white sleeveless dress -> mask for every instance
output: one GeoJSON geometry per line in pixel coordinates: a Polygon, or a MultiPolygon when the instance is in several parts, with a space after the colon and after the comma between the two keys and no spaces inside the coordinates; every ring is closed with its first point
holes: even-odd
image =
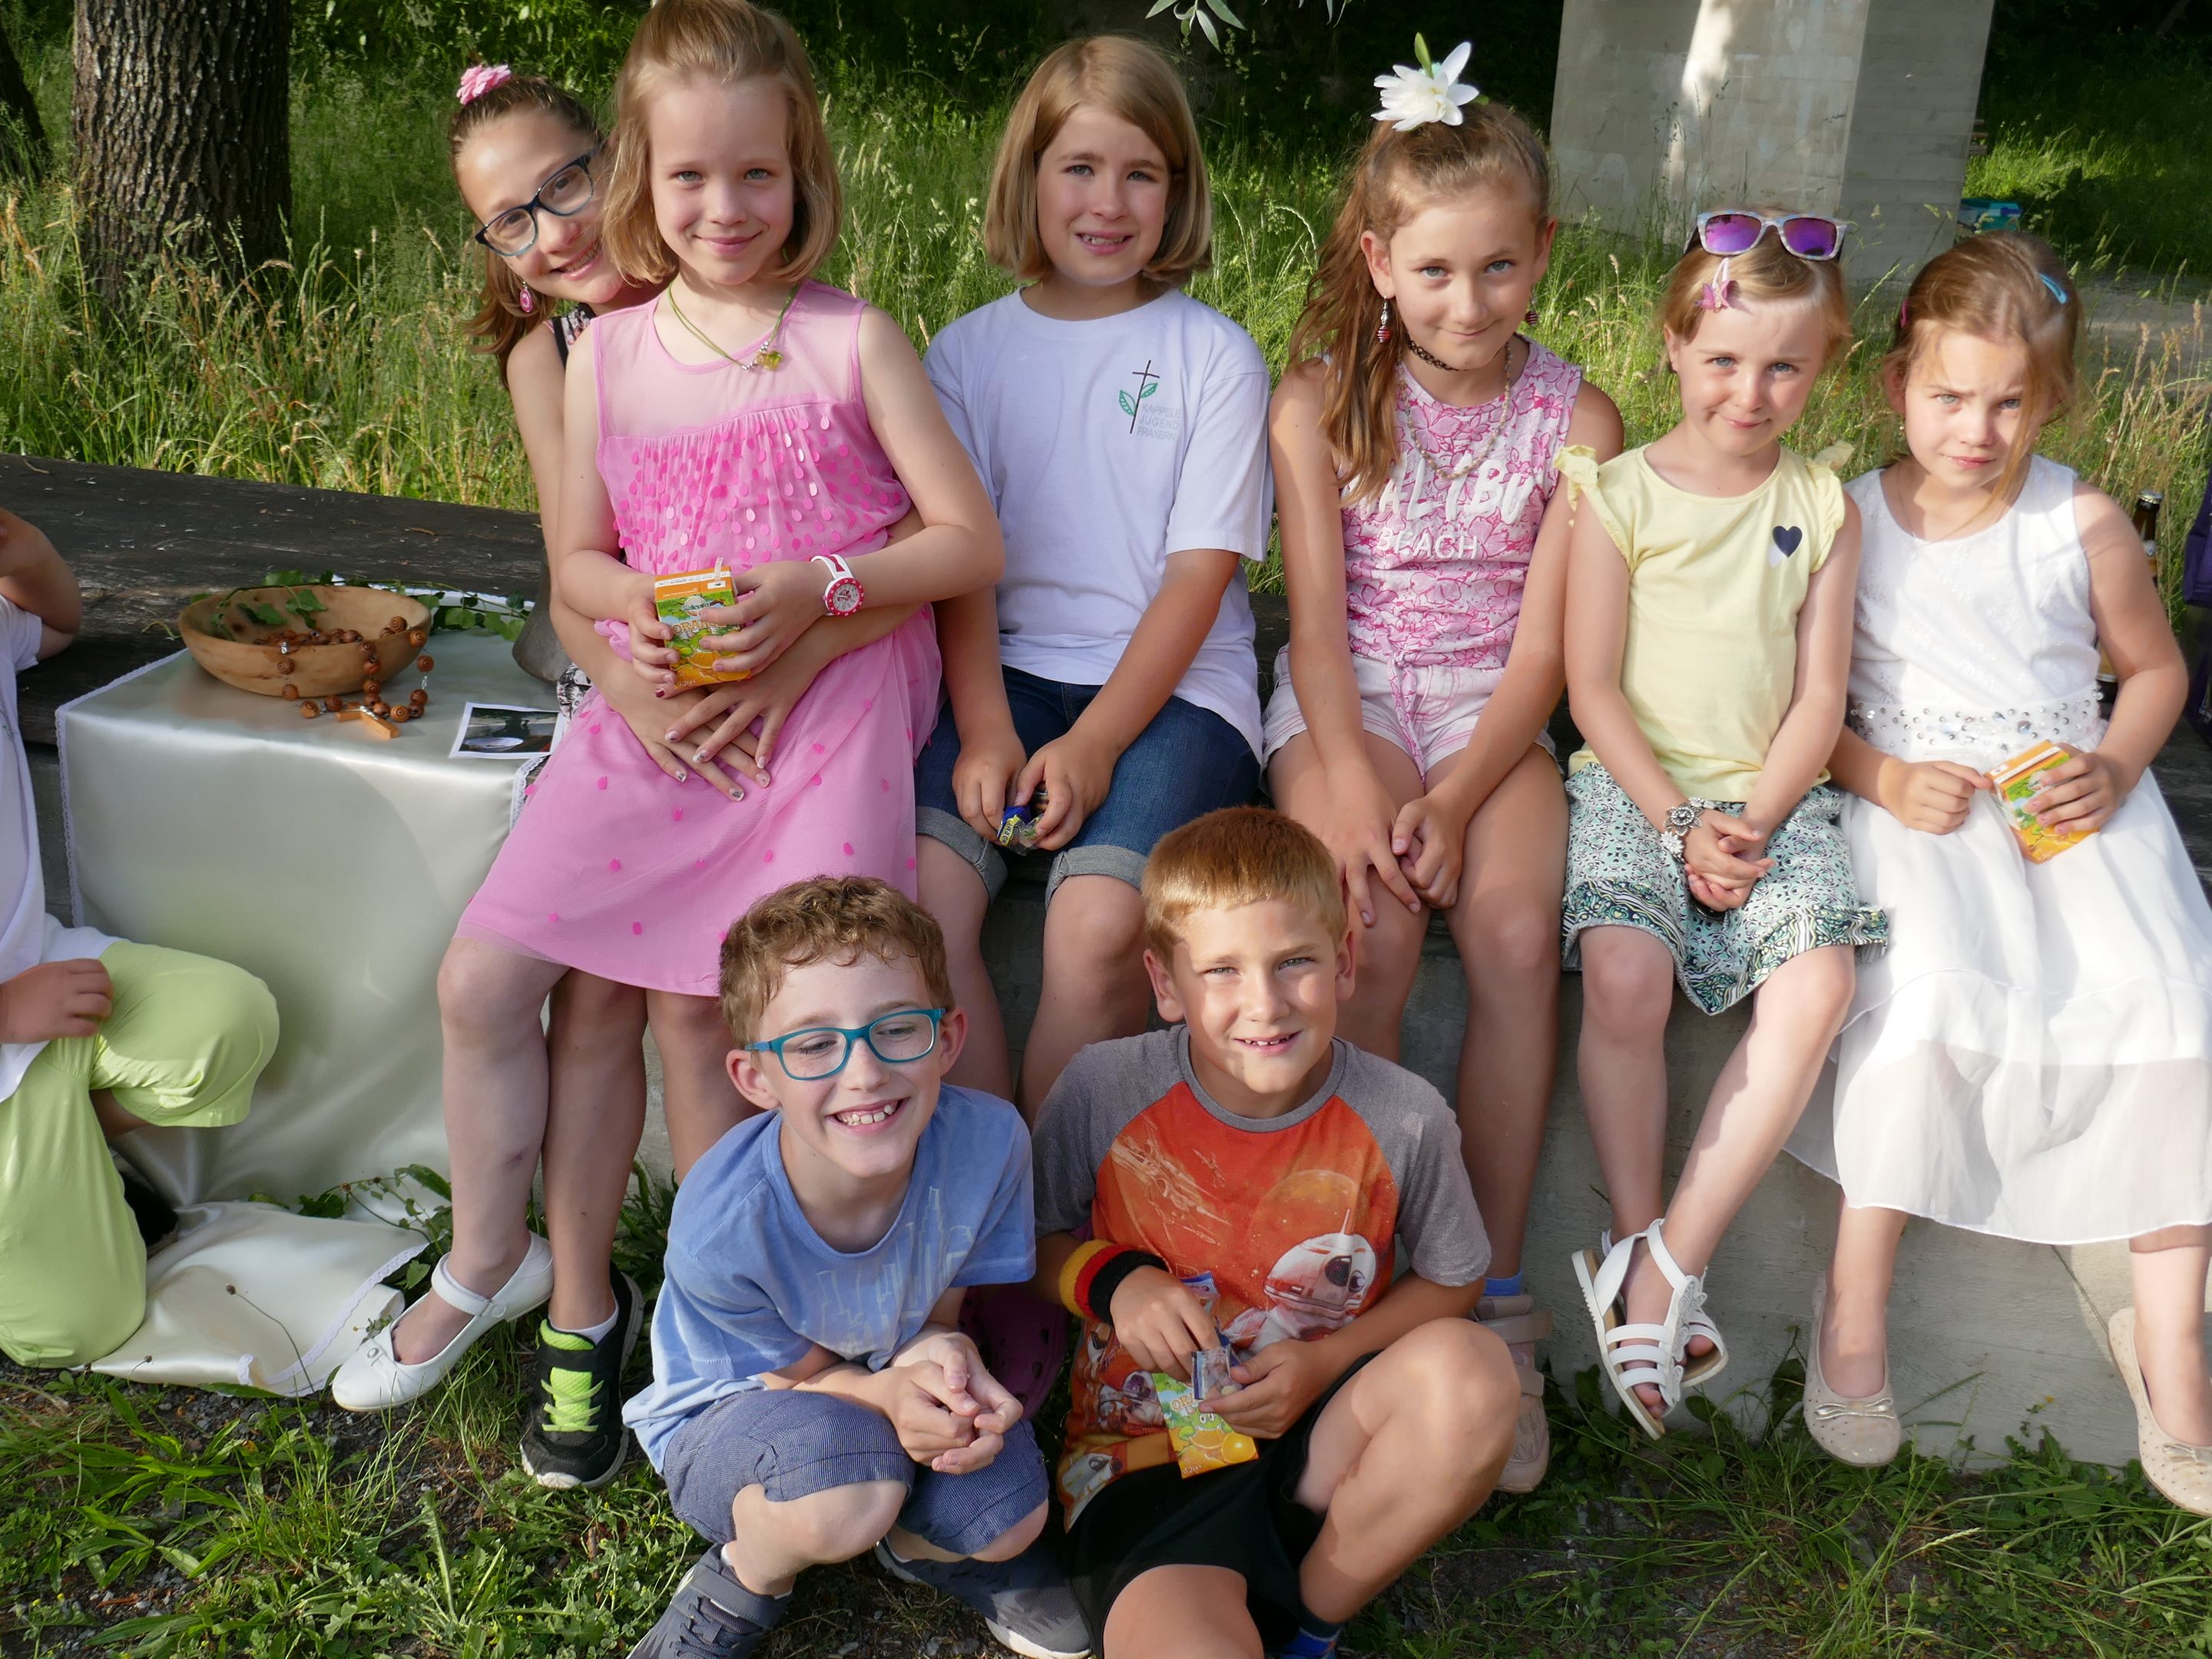
{"type": "MultiPolygon", "coordinates": [[[[2040,866],[2027,863],[1993,794],[1978,795],[1964,826],[1948,836],[1909,830],[1877,804],[1847,796],[1841,819],[1863,897],[1892,918],[1887,953],[1861,962],[1852,1010],[1833,1051],[1833,1097],[1820,1091],[1790,1150],[1840,1182],[1853,1206],[1887,1207],[2014,1239],[2064,1245],[2130,1237],[2170,1225],[2212,1222],[2212,910],[2149,772],[2100,832],[2040,866]]],[[[1878,749],[1907,760],[1954,759],[1984,770],[2043,738],[2093,749],[2102,740],[2087,562],[2075,518],[2073,472],[2038,457],[2013,511],[1982,532],[1941,543],[1911,537],[1890,513],[1877,471],[1849,485],[1864,523],[1848,717],[1853,730],[1878,749]]]]}

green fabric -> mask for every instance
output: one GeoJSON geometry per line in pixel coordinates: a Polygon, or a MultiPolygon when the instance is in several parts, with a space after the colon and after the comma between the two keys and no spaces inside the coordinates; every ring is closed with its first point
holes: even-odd
{"type": "Polygon", "coordinates": [[[123,941],[101,956],[113,984],[113,1010],[94,1036],[55,1040],[40,1051],[15,1094],[0,1103],[0,1349],[21,1365],[54,1367],[83,1364],[102,1358],[130,1337],[143,1314],[145,1254],[92,1103],[93,1092],[108,1091],[121,1108],[153,1126],[216,1127],[236,1123],[248,1114],[254,1082],[275,1050],[277,1024],[274,1001],[261,981],[231,964],[181,952],[123,941]]]}

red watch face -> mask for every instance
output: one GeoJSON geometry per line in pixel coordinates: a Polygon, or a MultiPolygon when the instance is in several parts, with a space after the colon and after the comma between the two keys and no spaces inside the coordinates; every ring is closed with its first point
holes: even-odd
{"type": "Polygon", "coordinates": [[[835,579],[825,590],[824,603],[826,611],[831,616],[844,617],[854,614],[863,606],[863,589],[857,578],[848,575],[835,579]]]}

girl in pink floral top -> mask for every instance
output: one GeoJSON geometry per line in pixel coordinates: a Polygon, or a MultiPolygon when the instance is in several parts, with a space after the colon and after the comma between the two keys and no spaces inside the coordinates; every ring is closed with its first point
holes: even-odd
{"type": "Polygon", "coordinates": [[[1264,726],[1271,789],[1281,807],[1319,834],[1340,862],[1361,926],[1359,981],[1342,1029],[1358,1045],[1394,1060],[1431,907],[1446,911],[1470,986],[1457,1095],[1468,1166],[1497,1254],[1480,1316],[1515,1347],[1525,1400],[1504,1489],[1527,1491],[1542,1477],[1548,1448],[1532,1344],[1549,1326],[1522,1290],[1520,1252],[1552,1082],[1566,813],[1545,726],[1562,692],[1565,514],[1551,510],[1563,443],[1619,453],[1623,433],[1614,404],[1577,369],[1515,331],[1547,263],[1553,232],[1545,153],[1524,122],[1499,105],[1471,103],[1446,119],[1376,126],[1354,167],[1271,410],[1271,439],[1291,625],[1264,726]]]}

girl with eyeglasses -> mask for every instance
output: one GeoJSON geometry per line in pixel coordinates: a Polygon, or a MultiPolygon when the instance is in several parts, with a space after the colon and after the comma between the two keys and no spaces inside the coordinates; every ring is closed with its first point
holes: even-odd
{"type": "Polygon", "coordinates": [[[1587,744],[1570,763],[1568,855],[1563,922],[1568,964],[1583,974],[1579,1082],[1612,1214],[1609,1234],[1573,1257],[1607,1378],[1641,1429],[1657,1438],[1667,1411],[1722,1371],[1727,1349],[1706,1309],[1705,1276],[1727,1228],[1779,1152],[1804,1107],[1853,994],[1854,948],[1885,939],[1886,919],[1860,902],[1826,768],[1844,716],[1860,520],[1825,458],[1806,460],[1783,441],[1850,336],[1850,306],[1837,263],[1842,227],[1813,215],[1708,214],[1663,293],[1659,321],[1681,418],[1657,441],[1604,463],[1571,448],[1560,459],[1578,511],[1571,539],[1565,664],[1574,716],[1587,744]],[[1669,1116],[1664,1036],[1677,984],[1706,1015],[1753,998],[1755,1018],[1717,1080],[1672,1200],[1663,1197],[1662,1162],[1669,1116]]]}
{"type": "MultiPolygon", "coordinates": [[[[508,1317],[545,1302],[520,1456],[535,1480],[550,1487],[599,1486],[619,1471],[626,1443],[613,1400],[563,1403],[575,1377],[622,1365],[637,1339],[641,1310],[638,1287],[611,1266],[611,1241],[647,1114],[643,990],[574,970],[551,988],[550,1024],[532,1062],[544,1082],[504,1133],[525,1183],[542,1168],[547,1243],[526,1231],[526,1190],[497,1204],[468,1184],[455,1192],[457,1253],[521,1255],[535,1269],[514,1292],[508,1317]]],[[[556,541],[565,368],[570,349],[594,317],[649,297],[653,289],[624,277],[601,249],[596,179],[601,138],[591,111],[575,96],[543,76],[514,74],[505,65],[475,65],[463,76],[447,136],[450,158],[484,262],[483,295],[469,331],[503,372],[535,483],[548,547],[556,541]]],[[[465,1310],[434,1290],[333,1376],[333,1398],[349,1410],[383,1410],[428,1391],[467,1348],[465,1310]]],[[[727,1085],[686,1089],[704,1065],[672,1066],[665,1099],[676,1164],[684,1170],[742,1114],[727,1085]]],[[[595,680],[629,689],[617,657],[583,617],[560,606],[549,585],[539,599],[576,668],[563,675],[563,706],[573,708],[595,680]]],[[[681,772],[671,751],[649,741],[668,726],[668,708],[641,687],[621,713],[647,723],[641,736],[665,767],[681,772]]],[[[477,1109],[466,1124],[449,1123],[449,1137],[465,1147],[495,1125],[477,1109]]],[[[658,1031],[664,1050],[681,1053],[680,1033],[658,1031]]]]}

